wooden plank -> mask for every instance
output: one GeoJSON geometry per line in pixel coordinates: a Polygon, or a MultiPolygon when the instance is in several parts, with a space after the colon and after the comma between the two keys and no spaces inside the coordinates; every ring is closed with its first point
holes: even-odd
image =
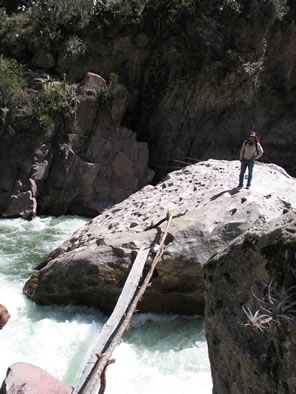
{"type": "Polygon", "coordinates": [[[73,394],[97,394],[99,389],[98,381],[100,380],[98,376],[95,383],[92,383],[92,377],[98,360],[96,353],[100,354],[104,353],[105,350],[119,326],[131,302],[138,287],[143,271],[147,259],[150,251],[150,248],[141,247],[134,262],[132,267],[113,312],[108,320],[105,324],[100,334],[99,339],[84,369],[76,387],[74,389],[73,394]]]}
{"type": "Polygon", "coordinates": [[[167,212],[167,224],[159,245],[159,249],[155,255],[148,272],[141,286],[137,288],[135,294],[118,327],[107,347],[104,353],[100,355],[100,357],[94,368],[90,383],[91,383],[82,394],[97,394],[96,387],[100,388],[99,394],[104,394],[106,386],[106,369],[109,364],[113,363],[112,354],[116,346],[119,342],[128,326],[133,315],[136,310],[137,305],[143,296],[152,279],[153,274],[156,267],[163,255],[165,247],[165,242],[172,219],[172,215],[167,212]]]}

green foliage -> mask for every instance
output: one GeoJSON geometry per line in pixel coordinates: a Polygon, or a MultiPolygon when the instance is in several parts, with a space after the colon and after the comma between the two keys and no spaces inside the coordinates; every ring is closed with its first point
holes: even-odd
{"type": "Polygon", "coordinates": [[[38,44],[44,47],[49,47],[54,44],[56,44],[68,37],[76,34],[87,26],[90,20],[93,10],[93,0],[36,0],[29,10],[32,29],[38,42],[38,44]]]}
{"type": "Polygon", "coordinates": [[[75,35],[73,36],[72,36],[67,40],[65,45],[66,49],[66,56],[74,60],[84,55],[87,51],[87,47],[85,43],[82,39],[75,35]]]}
{"type": "Polygon", "coordinates": [[[66,56],[74,61],[78,59],[87,52],[86,40],[91,36],[97,37],[101,34],[124,35],[135,36],[139,33],[144,33],[153,47],[159,49],[162,65],[170,67],[175,75],[181,76],[191,72],[202,72],[205,77],[220,77],[226,68],[239,69],[239,48],[236,48],[234,30],[230,27],[235,27],[237,18],[253,19],[261,22],[279,20],[285,17],[291,4],[288,0],[34,0],[21,0],[17,3],[24,5],[23,12],[7,17],[3,8],[0,14],[0,37],[9,49],[13,48],[16,42],[29,42],[34,51],[37,47],[47,49],[58,52],[61,48],[65,48],[66,56]]]}
{"type": "Polygon", "coordinates": [[[131,0],[127,1],[117,0],[96,0],[94,8],[94,13],[93,24],[99,29],[103,30],[107,30],[110,28],[119,31],[133,27],[134,28],[139,29],[142,24],[142,14],[145,4],[148,0],[131,0]]]}
{"type": "Polygon", "coordinates": [[[97,96],[99,99],[101,105],[105,105],[110,103],[114,98],[127,94],[127,91],[124,85],[123,85],[119,82],[119,78],[117,74],[112,72],[109,76],[109,81],[108,85],[104,88],[97,91],[97,96]]]}
{"type": "Polygon", "coordinates": [[[18,64],[16,60],[8,58],[6,58],[1,55],[0,58],[0,102],[6,106],[10,104],[12,100],[23,93],[27,85],[24,75],[23,68],[18,64]]]}
{"type": "Polygon", "coordinates": [[[117,96],[126,91],[126,87],[125,89],[124,85],[120,84],[118,74],[117,74],[113,72],[109,76],[109,84],[108,86],[110,93],[113,97],[117,96]]]}
{"type": "Polygon", "coordinates": [[[5,37],[5,41],[12,44],[19,40],[23,35],[29,28],[30,23],[29,18],[27,13],[23,13],[13,14],[12,16],[8,16],[3,8],[0,8],[0,38],[5,37]]]}
{"type": "Polygon", "coordinates": [[[54,124],[54,121],[57,115],[63,113],[64,115],[75,114],[78,102],[78,96],[74,87],[70,86],[65,83],[61,82],[50,82],[43,85],[42,91],[34,97],[34,107],[35,115],[37,119],[42,126],[50,126],[54,124]]]}

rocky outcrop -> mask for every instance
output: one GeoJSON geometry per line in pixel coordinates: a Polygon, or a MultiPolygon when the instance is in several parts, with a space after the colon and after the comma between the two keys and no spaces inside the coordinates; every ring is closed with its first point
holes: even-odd
{"type": "Polygon", "coordinates": [[[46,67],[63,78],[64,74],[72,81],[77,82],[84,78],[86,72],[91,70],[107,80],[111,73],[116,73],[133,98],[133,103],[125,114],[123,124],[136,132],[138,141],[149,142],[150,164],[157,173],[158,181],[172,168],[180,164],[176,160],[187,161],[191,158],[205,161],[209,158],[224,159],[236,159],[243,139],[250,128],[255,128],[261,139],[266,152],[262,160],[283,166],[291,175],[296,176],[294,154],[296,146],[294,109],[296,77],[295,27],[296,7],[293,1],[262,1],[240,0],[229,2],[215,0],[194,2],[194,10],[180,8],[170,10],[171,5],[159,1],[159,8],[149,1],[142,24],[131,29],[127,27],[116,34],[117,26],[110,24],[110,30],[106,32],[98,30],[101,21],[96,20],[93,25],[78,34],[85,46],[86,51],[74,61],[68,53],[67,43],[57,45],[53,52],[55,67],[49,53],[40,57],[40,49],[33,47],[31,41],[27,42],[24,33],[8,41],[12,48],[6,48],[6,54],[28,63],[46,67]],[[173,14],[178,15],[176,26],[167,25],[173,14]],[[16,44],[24,50],[16,52],[16,44]],[[40,58],[47,63],[35,61],[40,58]]]}
{"type": "Polygon", "coordinates": [[[7,323],[10,317],[10,315],[6,307],[2,304],[0,304],[0,329],[2,329],[7,323]]]}
{"type": "Polygon", "coordinates": [[[204,302],[202,265],[206,264],[212,255],[224,249],[234,239],[248,230],[296,209],[296,180],[290,177],[280,168],[274,165],[258,164],[255,169],[255,177],[251,191],[236,189],[239,167],[239,161],[232,162],[209,160],[170,174],[164,181],[154,187],[147,186],[124,201],[103,213],[74,234],[72,238],[57,249],[39,266],[25,285],[25,293],[38,303],[79,304],[92,305],[109,312],[114,306],[138,249],[143,245],[149,246],[157,244],[169,209],[174,217],[169,232],[166,249],[153,280],[140,305],[141,310],[160,312],[171,312],[190,314],[203,313],[204,302]]]}
{"type": "Polygon", "coordinates": [[[119,202],[149,182],[153,176],[153,172],[148,169],[149,154],[147,144],[136,140],[136,135],[130,130],[119,125],[128,105],[128,93],[122,88],[118,95],[111,95],[107,83],[98,75],[89,72],[77,88],[77,109],[75,114],[63,120],[59,119],[55,126],[40,130],[38,123],[22,114],[14,120],[13,129],[2,125],[2,131],[0,149],[0,214],[6,217],[18,217],[31,218],[37,214],[62,214],[68,213],[95,216],[106,207],[119,202]]]}
{"type": "MultiPolygon", "coordinates": [[[[102,77],[87,78],[92,87],[102,86],[114,72],[129,92],[110,104],[109,114],[101,110],[99,122],[105,115],[116,129],[133,130],[137,140],[149,144],[150,166],[156,173],[155,181],[162,180],[168,171],[192,160],[221,159],[236,159],[242,142],[250,128],[256,128],[265,150],[263,160],[281,165],[292,175],[296,175],[294,159],[295,145],[295,116],[294,111],[296,76],[295,34],[296,7],[293,2],[260,2],[248,1],[222,2],[216,1],[201,1],[194,5],[194,10],[169,9],[175,5],[148,3],[138,28],[127,27],[118,33],[116,26],[109,25],[110,30],[98,30],[98,21],[71,37],[78,37],[84,49],[80,55],[70,56],[67,41],[55,43],[48,37],[53,48],[43,51],[25,34],[17,34],[9,29],[0,37],[4,55],[17,58],[20,62],[35,67],[37,73],[42,67],[53,75],[78,84],[90,70],[102,77]],[[167,25],[172,15],[179,15],[176,26],[167,25]]],[[[85,152],[87,141],[94,146],[98,139],[105,141],[109,129],[92,138],[98,106],[90,89],[81,88],[85,95],[80,104],[79,117],[86,126],[84,133],[78,132],[75,126],[59,125],[55,133],[47,130],[47,136],[40,139],[40,127],[31,119],[18,119],[14,137],[7,129],[4,138],[0,135],[0,211],[10,217],[18,215],[33,217],[37,201],[37,213],[73,213],[95,215],[101,206],[119,201],[150,180],[151,176],[134,174],[130,177],[128,173],[135,161],[126,156],[120,163],[125,162],[127,178],[124,184],[109,162],[101,167],[101,162],[93,162],[85,152]],[[77,179],[81,180],[80,172],[86,172],[86,195],[73,185],[73,178],[67,174],[79,170],[77,179]],[[42,158],[36,159],[38,192],[36,198],[29,184],[35,158],[41,152],[42,158]],[[99,186],[93,175],[94,171],[104,180],[104,184],[99,186]],[[66,189],[59,177],[68,180],[66,189]],[[47,184],[47,175],[54,176],[47,184]],[[73,161],[72,150],[77,157],[73,161]]],[[[131,133],[124,143],[138,146],[142,156],[142,148],[135,141],[131,133]]],[[[113,138],[119,137],[116,131],[113,138]]]]}
{"type": "Polygon", "coordinates": [[[71,386],[63,384],[46,371],[40,368],[27,363],[18,362],[8,368],[7,375],[0,389],[0,394],[39,394],[43,393],[62,394],[68,394],[72,393],[73,389],[71,386]]]}
{"type": "Polygon", "coordinates": [[[279,218],[238,238],[224,251],[215,256],[205,267],[206,321],[206,328],[214,387],[213,392],[218,394],[255,394],[268,393],[273,394],[294,393],[296,389],[295,375],[296,371],[295,346],[296,330],[295,288],[296,282],[296,214],[285,214],[279,218]]]}
{"type": "MultiPolygon", "coordinates": [[[[208,17],[210,22],[199,28],[205,33],[201,37],[189,20],[183,32],[181,25],[178,34],[186,37],[183,48],[189,45],[190,50],[178,54],[178,37],[169,34],[161,24],[151,37],[148,33],[133,34],[84,37],[89,52],[76,63],[71,62],[63,51],[58,51],[57,72],[66,73],[74,80],[81,78],[87,67],[107,78],[114,70],[135,97],[136,106],[126,116],[125,123],[136,131],[139,140],[149,142],[150,164],[157,173],[157,179],[161,180],[169,170],[179,164],[175,160],[188,161],[187,157],[202,160],[211,158],[232,160],[237,158],[240,146],[248,130],[256,128],[266,152],[263,160],[283,166],[291,175],[296,176],[294,159],[295,143],[295,115],[292,109],[295,98],[294,88],[296,84],[296,56],[294,44],[296,36],[295,19],[295,5],[290,0],[288,16],[282,21],[278,21],[270,9],[262,10],[263,2],[236,1],[233,10],[237,6],[238,10],[221,17],[221,8],[228,8],[225,3],[208,17]],[[192,52],[191,47],[205,56],[200,59],[192,52]],[[213,23],[219,29],[209,32],[207,27],[213,23]],[[202,47],[203,38],[206,42],[206,49],[202,47]]],[[[200,1],[200,7],[211,8],[208,2],[200,1]]]]}

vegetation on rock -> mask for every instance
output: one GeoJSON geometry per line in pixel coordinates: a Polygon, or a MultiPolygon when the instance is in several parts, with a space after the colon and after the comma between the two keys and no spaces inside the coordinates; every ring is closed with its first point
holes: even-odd
{"type": "Polygon", "coordinates": [[[88,49],[83,37],[88,32],[115,33],[143,33],[153,36],[156,41],[167,39],[167,57],[173,61],[183,61],[185,66],[189,59],[191,66],[215,62],[209,69],[218,69],[225,60],[225,54],[224,49],[230,45],[224,32],[230,19],[234,19],[244,15],[249,18],[269,15],[271,20],[281,20],[287,15],[289,8],[287,0],[263,0],[254,2],[238,0],[211,0],[203,3],[197,0],[131,0],[127,1],[115,0],[58,0],[38,0],[36,1],[16,1],[13,8],[8,1],[2,13],[3,26],[1,30],[2,35],[7,41],[11,35],[18,40],[22,38],[40,48],[55,50],[62,44],[66,44],[66,51],[70,54],[84,54],[88,49]],[[12,12],[12,8],[17,13],[3,18],[5,10],[12,12]]]}
{"type": "MultiPolygon", "coordinates": [[[[186,157],[193,157],[199,160],[210,157],[225,158],[234,158],[243,133],[249,128],[260,129],[260,134],[270,129],[269,113],[277,114],[283,125],[275,125],[275,129],[293,128],[293,121],[285,116],[293,112],[294,69],[292,44],[296,5],[290,0],[118,0],[34,0],[2,1],[0,37],[0,43],[4,57],[14,58],[25,67],[37,73],[46,73],[61,85],[65,74],[69,82],[74,84],[82,80],[88,71],[101,75],[106,81],[111,73],[118,75],[118,85],[125,85],[132,102],[122,120],[122,124],[136,132],[138,140],[149,143],[151,155],[151,165],[158,173],[156,181],[164,176],[174,160],[184,161],[186,157]],[[215,135],[221,146],[219,153],[212,144],[213,138],[208,130],[216,130],[215,135]],[[282,42],[290,48],[284,51],[282,42]]],[[[45,125],[57,110],[48,98],[48,92],[41,91],[33,94],[43,96],[37,100],[41,109],[37,119],[45,125]]],[[[294,166],[288,167],[292,153],[288,150],[288,154],[270,158],[294,173],[294,166]]],[[[111,91],[115,87],[111,80],[111,85],[94,97],[104,104],[110,103],[111,91]]],[[[275,151],[271,137],[266,151],[275,151]]],[[[72,104],[62,105],[62,113],[67,106],[72,112],[72,104]]],[[[286,144],[292,150],[294,146],[286,144]]]]}
{"type": "Polygon", "coordinates": [[[0,102],[5,106],[11,104],[14,99],[23,94],[25,89],[27,85],[24,75],[23,68],[18,64],[16,60],[0,56],[0,102]]]}
{"type": "Polygon", "coordinates": [[[23,68],[16,60],[0,56],[0,104],[2,111],[2,120],[4,124],[8,113],[12,111],[16,111],[18,106],[29,108],[33,115],[39,122],[41,126],[48,126],[53,124],[55,118],[58,114],[63,112],[65,115],[74,114],[79,100],[75,87],[64,82],[59,82],[41,81],[41,90],[36,90],[28,89],[28,85],[23,68]]]}
{"type": "Polygon", "coordinates": [[[33,97],[35,115],[37,119],[42,126],[47,126],[52,125],[56,114],[60,113],[64,113],[65,115],[74,114],[76,110],[79,99],[75,87],[62,82],[50,82],[42,85],[42,88],[41,92],[33,97]]]}

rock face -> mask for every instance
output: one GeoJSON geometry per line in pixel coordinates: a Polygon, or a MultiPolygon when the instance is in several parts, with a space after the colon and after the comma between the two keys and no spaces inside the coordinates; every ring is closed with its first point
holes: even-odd
{"type": "Polygon", "coordinates": [[[140,246],[157,244],[168,208],[174,216],[167,240],[166,250],[152,283],[140,305],[141,309],[147,311],[184,313],[189,314],[203,313],[204,306],[202,265],[206,264],[212,255],[224,249],[231,241],[251,228],[262,224],[296,208],[296,180],[290,177],[280,168],[274,165],[258,164],[255,168],[255,174],[252,189],[238,191],[236,187],[239,170],[239,162],[209,160],[170,174],[163,182],[154,187],[148,186],[94,219],[74,234],[72,238],[57,249],[39,266],[25,285],[26,294],[39,303],[51,303],[66,304],[70,303],[91,305],[109,311],[113,308],[126,278],[130,267],[140,246]]]}
{"type": "Polygon", "coordinates": [[[6,307],[2,304],[0,304],[0,329],[2,329],[7,323],[10,317],[10,315],[6,307]]]}
{"type": "MultiPolygon", "coordinates": [[[[48,70],[53,75],[77,83],[91,70],[87,80],[91,87],[103,86],[110,75],[115,73],[128,90],[128,95],[112,103],[107,119],[116,141],[120,124],[135,132],[137,141],[148,143],[150,156],[149,166],[156,172],[156,181],[161,180],[171,168],[178,166],[180,161],[205,160],[209,158],[237,160],[240,146],[248,130],[256,128],[266,152],[262,160],[280,165],[296,177],[294,154],[296,147],[296,117],[294,111],[296,76],[296,53],[294,44],[296,37],[296,4],[291,1],[232,1],[198,1],[189,13],[198,15],[197,20],[188,19],[184,25],[180,9],[180,25],[173,29],[167,28],[166,21],[172,13],[168,6],[156,8],[151,3],[139,29],[127,27],[118,33],[111,22],[109,32],[98,31],[98,22],[78,34],[85,45],[85,53],[73,61],[67,52],[66,42],[56,44],[49,53],[35,47],[25,34],[8,33],[12,36],[1,39],[4,55],[17,58],[21,63],[48,70]],[[160,12],[151,19],[151,7],[160,12]],[[102,78],[94,77],[94,73],[100,74],[102,78]]],[[[106,111],[101,111],[84,86],[80,91],[86,94],[79,107],[79,118],[85,126],[83,133],[75,127],[59,125],[57,133],[48,132],[46,137],[40,138],[40,127],[26,119],[20,119],[15,136],[11,136],[8,129],[0,138],[0,212],[10,216],[34,216],[37,201],[37,212],[54,214],[71,213],[96,215],[98,205],[106,205],[106,201],[117,202],[137,189],[135,185],[146,184],[152,177],[138,174],[129,175],[129,168],[136,162],[124,153],[127,178],[123,186],[109,161],[105,166],[85,153],[89,142],[94,147],[98,139],[106,141],[108,132],[96,131],[98,124],[106,115],[106,111]],[[86,195],[79,190],[80,181],[84,185],[80,173],[86,171],[86,195]],[[29,184],[30,179],[35,180],[38,185],[36,198],[29,184]],[[93,178],[94,171],[105,181],[103,185],[93,178]],[[72,171],[79,171],[75,176],[78,186],[73,187],[72,171]],[[38,174],[33,176],[35,163],[38,174]],[[101,190],[92,193],[89,188],[101,190]]],[[[142,148],[131,135],[124,144],[131,142],[142,157],[142,148]]],[[[109,152],[109,139],[104,148],[109,152]]],[[[9,11],[16,8],[9,3],[9,11]]],[[[145,169],[144,164],[139,172],[145,169]]]]}
{"type": "Polygon", "coordinates": [[[20,362],[14,364],[8,368],[7,375],[0,389],[0,394],[40,394],[44,393],[57,394],[68,394],[72,393],[73,388],[60,382],[47,372],[38,367],[25,363],[20,362]]]}
{"type": "Polygon", "coordinates": [[[295,351],[296,341],[296,310],[295,306],[296,264],[296,214],[287,214],[238,238],[224,251],[212,259],[205,268],[206,320],[206,328],[214,387],[212,393],[223,394],[251,393],[255,394],[268,393],[272,394],[296,392],[296,355],[295,351]]]}
{"type": "MultiPolygon", "coordinates": [[[[136,131],[139,140],[149,142],[150,162],[160,181],[171,166],[177,165],[176,160],[186,161],[186,157],[204,160],[211,158],[237,160],[240,145],[246,134],[251,128],[255,128],[259,134],[266,152],[264,161],[273,162],[287,169],[290,174],[296,176],[294,153],[296,149],[295,116],[293,105],[295,99],[294,88],[296,84],[296,53],[295,48],[296,30],[295,26],[296,10],[295,2],[288,1],[288,17],[282,21],[277,20],[270,9],[264,11],[259,8],[275,2],[255,2],[246,0],[233,2],[240,9],[232,14],[228,12],[220,21],[221,9],[228,7],[217,0],[217,11],[207,16],[219,30],[207,36],[209,30],[205,28],[206,50],[214,53],[213,59],[207,60],[207,56],[187,67],[192,55],[191,51],[182,53],[181,58],[169,58],[170,49],[174,50],[178,37],[167,36],[167,31],[154,31],[152,35],[142,33],[137,35],[133,34],[84,37],[90,52],[77,63],[69,61],[63,51],[58,52],[57,71],[61,73],[65,72],[75,80],[81,78],[87,67],[106,78],[115,70],[128,89],[136,94],[137,104],[134,111],[129,112],[126,123],[136,131]],[[198,63],[202,64],[202,71],[198,70],[198,63]],[[159,34],[167,39],[156,39],[159,34]],[[215,42],[220,48],[213,48],[215,42]]],[[[193,26],[186,22],[185,32],[180,26],[178,34],[182,31],[187,40],[183,47],[191,41],[193,48],[196,44],[200,53],[204,53],[205,49],[198,46],[197,33],[193,26]]],[[[200,1],[198,6],[209,10],[214,2],[200,1]]],[[[285,8],[284,4],[274,6],[279,8],[285,8]]]]}
{"type": "Polygon", "coordinates": [[[102,104],[102,97],[108,88],[105,81],[98,75],[89,72],[77,89],[79,102],[75,116],[66,119],[59,124],[41,131],[37,122],[22,116],[15,119],[13,133],[4,125],[0,126],[0,166],[1,170],[0,183],[0,215],[7,217],[22,217],[31,218],[37,214],[57,214],[70,213],[95,216],[104,208],[122,200],[149,182],[153,176],[153,172],[148,169],[148,147],[146,143],[137,142],[136,135],[130,130],[119,125],[128,105],[127,93],[123,90],[109,102],[102,104]]]}
{"type": "Polygon", "coordinates": [[[39,49],[34,55],[32,59],[32,65],[43,69],[50,69],[54,67],[55,65],[55,59],[52,54],[41,49],[39,49]]]}
{"type": "Polygon", "coordinates": [[[199,19],[192,23],[192,18],[186,18],[186,25],[180,9],[180,24],[169,29],[165,23],[170,17],[169,5],[160,6],[158,14],[143,20],[144,30],[127,27],[118,33],[111,22],[109,31],[105,34],[97,28],[98,20],[93,27],[78,34],[88,48],[85,54],[74,61],[67,55],[66,46],[58,43],[53,53],[40,53],[40,49],[34,48],[33,52],[31,42],[27,42],[24,34],[9,40],[3,40],[3,47],[11,41],[11,48],[6,48],[6,56],[16,57],[23,63],[35,64],[39,67],[50,67],[53,74],[66,75],[71,80],[78,83],[90,69],[107,80],[111,73],[116,73],[134,98],[134,105],[124,115],[124,125],[136,132],[138,141],[149,142],[150,164],[160,180],[175,163],[175,159],[185,161],[187,157],[203,160],[210,158],[223,159],[237,159],[239,148],[249,128],[255,128],[259,134],[266,152],[263,160],[275,163],[287,169],[290,174],[296,176],[294,154],[296,147],[296,118],[294,109],[296,78],[295,22],[296,18],[296,6],[294,1],[256,1],[250,0],[225,2],[218,0],[203,0],[195,4],[195,12],[199,19]],[[17,46],[24,49],[18,53],[17,46]]]}

